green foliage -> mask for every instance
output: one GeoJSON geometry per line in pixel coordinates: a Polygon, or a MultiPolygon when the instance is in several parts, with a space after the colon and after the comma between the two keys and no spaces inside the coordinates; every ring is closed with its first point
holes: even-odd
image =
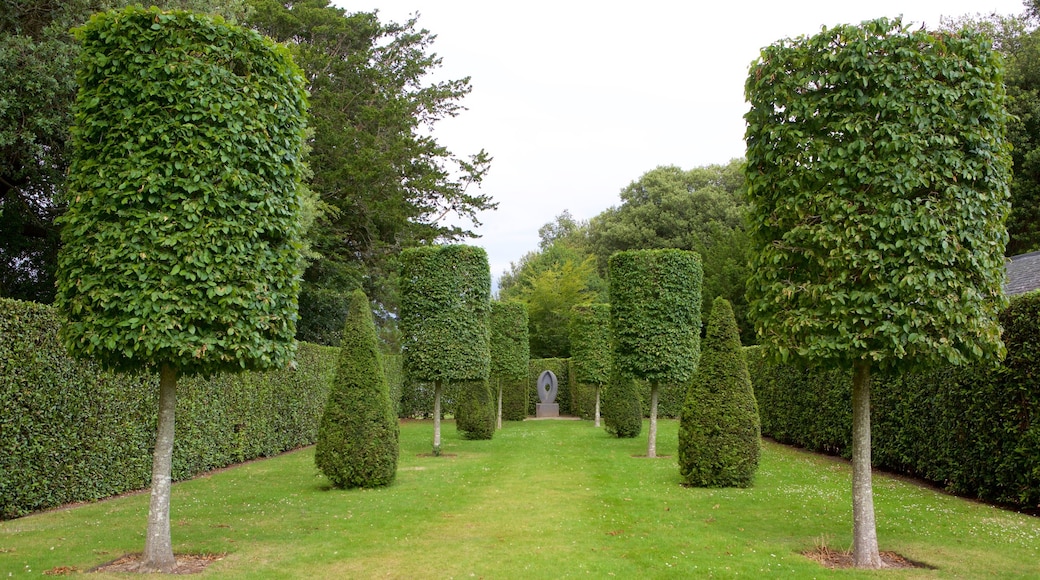
{"type": "Polygon", "coordinates": [[[474,440],[492,440],[496,427],[497,392],[493,395],[488,380],[464,381],[458,385],[455,407],[456,429],[462,438],[474,440]]]}
{"type": "Polygon", "coordinates": [[[395,416],[402,417],[402,399],[405,389],[405,381],[403,365],[403,356],[394,354],[384,354],[382,357],[384,367],[384,371],[388,385],[389,398],[395,416]]]}
{"type": "Polygon", "coordinates": [[[628,250],[673,248],[697,252],[702,257],[703,285],[701,311],[706,322],[711,300],[716,296],[723,296],[732,302],[745,341],[754,340],[754,328],[745,322],[746,302],[744,297],[749,255],[745,221],[746,207],[742,159],[735,159],[724,165],[712,165],[686,170],[673,166],[659,167],[647,172],[620,192],[621,205],[609,208],[589,221],[588,234],[590,251],[596,256],[600,272],[606,277],[609,257],[615,252],[628,250]]]}
{"type": "MultiPolygon", "coordinates": [[[[52,307],[0,298],[0,409],[0,490],[0,518],[10,518],[72,502],[93,500],[145,487],[149,484],[156,420],[158,375],[145,373],[117,374],[100,369],[97,363],[70,358],[57,337],[63,317],[52,307]]],[[[301,343],[296,352],[297,368],[256,373],[218,374],[208,378],[186,377],[179,382],[173,478],[184,479],[205,471],[313,443],[335,368],[337,349],[301,343]]]]}
{"type": "Polygon", "coordinates": [[[613,365],[621,375],[666,385],[686,385],[697,365],[699,350],[701,317],[700,313],[702,270],[699,256],[693,252],[671,249],[658,250],[634,250],[616,253],[610,259],[611,328],[613,365]]]}
{"type": "MultiPolygon", "coordinates": [[[[1040,503],[1040,393],[1035,382],[1040,370],[1040,291],[1014,297],[1000,316],[1009,355],[997,370],[987,363],[966,366],[938,365],[931,369],[908,372],[892,368],[873,375],[872,428],[873,461],[876,467],[927,479],[955,493],[1030,509],[1040,503]]],[[[779,364],[756,348],[748,350],[748,361],[761,413],[763,434],[782,442],[848,457],[851,450],[850,372],[845,370],[809,368],[797,363],[779,364]]]]}
{"type": "Polygon", "coordinates": [[[408,380],[416,382],[487,380],[490,373],[490,274],[486,251],[481,248],[462,245],[448,245],[406,249],[401,256],[401,298],[400,327],[403,334],[403,351],[408,380]]]}
{"type": "MultiPolygon", "coordinates": [[[[332,316],[333,322],[313,322],[317,327],[339,325],[336,313],[304,304],[306,300],[328,298],[328,293],[339,293],[343,303],[353,289],[361,286],[377,305],[377,325],[392,328],[398,305],[395,258],[402,248],[474,237],[464,224],[480,225],[476,213],[496,208],[490,197],[476,192],[491,163],[485,151],[459,156],[437,141],[435,128],[440,120],[455,116],[463,110],[460,101],[472,90],[468,78],[431,81],[442,61],[432,50],[435,35],[417,26],[415,17],[403,23],[381,22],[376,12],[350,13],[326,0],[248,0],[253,10],[248,24],[277,41],[286,43],[308,79],[313,132],[309,159],[314,171],[308,185],[319,195],[325,211],[308,235],[320,257],[309,266],[304,277],[303,311],[312,316],[332,316]],[[355,280],[351,286],[340,283],[345,271],[355,280]]],[[[301,321],[300,330],[310,329],[312,321],[301,321]]]]}
{"type": "Polygon", "coordinates": [[[552,222],[544,225],[539,231],[541,238],[538,251],[525,255],[518,264],[512,264],[511,271],[504,272],[500,282],[500,298],[504,300],[520,300],[528,305],[531,356],[537,358],[570,357],[570,343],[569,322],[572,306],[605,300],[606,285],[596,271],[593,257],[588,250],[587,237],[587,224],[575,221],[566,210],[552,222]]]}
{"type": "Polygon", "coordinates": [[[75,33],[83,45],[73,135],[75,151],[68,178],[69,210],[61,220],[63,247],[59,259],[57,303],[69,318],[62,337],[70,352],[94,358],[107,367],[125,369],[150,364],[169,364],[183,373],[212,373],[222,369],[268,368],[287,364],[293,355],[300,263],[299,182],[306,101],[302,78],[286,50],[254,33],[228,24],[221,19],[153,9],[134,8],[98,14],[75,33]]]}
{"type": "Polygon", "coordinates": [[[856,26],[838,26],[811,37],[782,41],[764,49],[747,78],[747,175],[754,256],[748,287],[751,314],[761,339],[781,357],[796,356],[845,365],[862,358],[885,365],[967,361],[1004,354],[996,319],[1001,306],[1010,162],[1000,58],[984,38],[970,31],[942,35],[904,29],[898,20],[879,19],[856,26]]]}
{"type": "Polygon", "coordinates": [[[577,305],[573,307],[570,320],[571,355],[571,371],[576,382],[603,386],[609,381],[611,369],[610,342],[610,304],[600,304],[577,305]]]}
{"type": "Polygon", "coordinates": [[[526,379],[528,372],[528,362],[530,358],[528,335],[528,315],[525,303],[512,301],[506,302],[492,300],[490,314],[490,340],[491,366],[490,375],[493,380],[513,381],[526,379]]]}
{"type": "Polygon", "coordinates": [[[332,385],[319,428],[315,453],[315,464],[334,485],[341,488],[376,487],[390,484],[395,479],[399,450],[399,426],[390,395],[369,301],[363,291],[355,289],[345,324],[335,381],[332,385]]]}
{"type": "Polygon", "coordinates": [[[700,358],[699,366],[689,387],[682,413],[678,437],[679,472],[685,484],[701,487],[747,487],[751,485],[758,466],[761,445],[759,415],[750,377],[732,309],[727,301],[720,297],[714,301],[700,358]]]}
{"type": "Polygon", "coordinates": [[[542,372],[548,370],[553,372],[557,377],[558,389],[555,402],[559,405],[559,415],[569,415],[576,412],[572,407],[573,382],[570,372],[570,360],[562,358],[547,358],[543,359],[530,359],[529,364],[529,369],[527,385],[527,415],[536,416],[536,406],[540,401],[537,390],[538,378],[542,372]]]}
{"type": "Polygon", "coordinates": [[[640,434],[642,426],[643,412],[638,383],[635,379],[623,376],[615,370],[611,375],[611,380],[603,388],[601,395],[601,410],[605,428],[607,432],[619,438],[634,438],[640,434]]]}

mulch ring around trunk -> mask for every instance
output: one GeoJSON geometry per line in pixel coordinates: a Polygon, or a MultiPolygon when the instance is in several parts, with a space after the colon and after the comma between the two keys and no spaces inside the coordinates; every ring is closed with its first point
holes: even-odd
{"type": "MultiPolygon", "coordinates": [[[[850,569],[854,567],[853,555],[851,551],[839,551],[824,547],[819,547],[801,552],[802,555],[819,563],[828,569],[850,569]]],[[[894,552],[879,552],[883,568],[900,569],[910,569],[914,568],[925,569],[935,569],[931,566],[910,560],[894,552]]]]}
{"type": "MultiPolygon", "coordinates": [[[[193,574],[202,572],[210,563],[223,559],[226,554],[175,554],[176,567],[171,574],[193,574]]],[[[93,568],[87,572],[123,573],[132,573],[137,572],[142,556],[139,552],[125,555],[112,561],[93,568]]]]}

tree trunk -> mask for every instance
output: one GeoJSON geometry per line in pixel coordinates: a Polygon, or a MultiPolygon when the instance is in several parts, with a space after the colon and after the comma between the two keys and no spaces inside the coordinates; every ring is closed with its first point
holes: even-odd
{"type": "Polygon", "coordinates": [[[656,458],[657,415],[659,386],[655,381],[651,387],[650,427],[649,425],[647,458],[656,458]]]}
{"type": "Polygon", "coordinates": [[[174,441],[177,371],[164,363],[160,373],[160,391],[157,434],[153,457],[150,506],[143,558],[138,570],[145,572],[158,572],[169,573],[173,571],[176,564],[172,548],[170,525],[170,505],[172,481],[172,456],[174,441]]]}
{"type": "Polygon", "coordinates": [[[600,386],[597,385],[596,388],[595,414],[594,425],[596,428],[600,428],[600,386]]]}
{"type": "Polygon", "coordinates": [[[439,380],[435,381],[434,404],[434,430],[433,455],[440,455],[441,439],[441,404],[442,382],[439,380]]]}
{"type": "Polygon", "coordinates": [[[856,568],[878,569],[882,566],[879,552],[873,503],[871,461],[870,388],[870,360],[860,360],[855,363],[852,394],[853,416],[852,465],[853,471],[853,558],[856,568]]]}
{"type": "Polygon", "coordinates": [[[497,379],[498,387],[498,399],[497,422],[497,429],[500,430],[502,429],[502,402],[503,394],[502,379],[497,379]]]}

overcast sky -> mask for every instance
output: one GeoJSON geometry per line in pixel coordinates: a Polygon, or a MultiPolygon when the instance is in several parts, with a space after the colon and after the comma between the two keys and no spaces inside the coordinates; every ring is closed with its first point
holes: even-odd
{"type": "Polygon", "coordinates": [[[619,190],[660,164],[688,168],[723,163],[744,155],[743,87],[748,68],[763,47],[783,38],[814,34],[822,28],[886,16],[935,28],[943,16],[985,13],[1017,14],[1023,12],[1023,0],[725,0],[712,2],[645,0],[639,2],[448,0],[333,0],[348,11],[379,11],[382,21],[402,22],[417,12],[420,26],[438,35],[432,50],[444,59],[435,79],[471,77],[472,93],[464,99],[465,112],[436,126],[435,137],[452,151],[463,156],[485,149],[495,158],[482,189],[499,203],[498,211],[482,213],[477,244],[487,249],[494,278],[528,252],[537,249],[538,228],[566,210],[583,221],[620,202],[619,190]]]}

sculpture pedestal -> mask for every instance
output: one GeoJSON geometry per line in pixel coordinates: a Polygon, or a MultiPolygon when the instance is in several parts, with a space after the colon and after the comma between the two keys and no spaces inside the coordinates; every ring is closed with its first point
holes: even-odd
{"type": "Polygon", "coordinates": [[[559,417],[559,404],[553,403],[536,403],[536,418],[559,417]]]}

